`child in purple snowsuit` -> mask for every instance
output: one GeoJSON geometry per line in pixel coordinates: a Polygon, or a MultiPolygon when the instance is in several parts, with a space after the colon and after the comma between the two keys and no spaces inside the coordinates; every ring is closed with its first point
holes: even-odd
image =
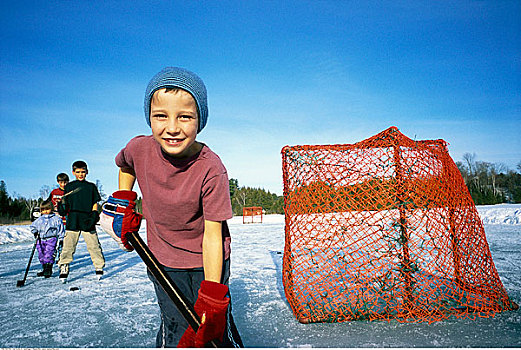
{"type": "Polygon", "coordinates": [[[55,257],[55,253],[58,241],[62,241],[65,235],[65,231],[62,218],[56,214],[52,213],[53,207],[52,202],[47,200],[40,205],[41,216],[33,222],[30,226],[31,231],[38,240],[37,243],[37,247],[39,260],[42,265],[43,270],[36,275],[48,278],[52,276],[52,266],[54,263],[55,257]]]}

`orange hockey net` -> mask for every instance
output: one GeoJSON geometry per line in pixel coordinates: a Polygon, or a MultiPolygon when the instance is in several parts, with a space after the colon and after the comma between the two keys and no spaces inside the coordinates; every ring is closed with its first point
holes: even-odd
{"type": "Polygon", "coordinates": [[[262,218],[263,214],[262,211],[262,207],[243,207],[243,224],[248,223],[262,223],[262,218]]]}
{"type": "Polygon", "coordinates": [[[442,140],[413,141],[392,127],[377,135],[355,144],[314,146],[287,146],[282,149],[283,165],[285,225],[285,247],[283,263],[283,279],[286,296],[297,319],[303,323],[357,320],[396,319],[403,322],[422,321],[433,322],[454,315],[458,317],[492,316],[497,312],[515,307],[508,297],[494,265],[480,218],[459,171],[447,151],[446,143],[442,140]]]}

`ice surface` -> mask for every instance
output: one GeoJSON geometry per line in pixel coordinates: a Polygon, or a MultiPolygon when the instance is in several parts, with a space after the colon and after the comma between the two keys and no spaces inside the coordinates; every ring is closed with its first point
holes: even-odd
{"type": "MultiPolygon", "coordinates": [[[[98,282],[83,239],[79,242],[67,284],[60,283],[56,266],[52,278],[46,279],[35,277],[41,266],[35,257],[24,288],[16,288],[16,281],[22,278],[33,243],[33,237],[27,226],[0,226],[0,321],[0,347],[94,347],[99,348],[154,347],[159,320],[158,308],[151,282],[147,279],[145,266],[135,252],[126,253],[106,234],[100,231],[99,236],[107,262],[104,278],[98,282]],[[70,291],[70,287],[79,287],[78,291],[70,291]]],[[[268,215],[263,218],[264,223],[243,225],[241,216],[229,221],[232,235],[232,275],[230,285],[233,303],[233,314],[246,347],[502,347],[521,346],[521,311],[510,311],[501,313],[492,318],[462,319],[451,319],[431,324],[423,323],[411,324],[381,321],[376,322],[358,321],[329,324],[299,324],[293,315],[284,295],[281,276],[284,241],[284,217],[280,215],[268,215]]],[[[521,205],[478,206],[496,267],[509,296],[519,304],[521,299],[521,205]]],[[[146,235],[143,228],[140,235],[146,235]]]]}

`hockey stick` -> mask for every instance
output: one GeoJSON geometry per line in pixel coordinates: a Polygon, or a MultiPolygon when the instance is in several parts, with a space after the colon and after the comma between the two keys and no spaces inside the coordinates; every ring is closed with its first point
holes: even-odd
{"type": "MultiPolygon", "coordinates": [[[[141,238],[137,232],[127,233],[127,239],[134,248],[156,280],[157,280],[163,289],[174,303],[183,317],[194,330],[196,333],[201,323],[199,318],[192,305],[182,293],[177,286],[165,271],[148,247],[141,238]]],[[[218,346],[214,340],[209,343],[212,347],[217,348],[218,346]]]]}
{"type": "Polygon", "coordinates": [[[60,200],[67,196],[68,196],[77,192],[81,190],[81,187],[78,187],[74,189],[65,194],[60,197],[60,200]]]}
{"type": "Polygon", "coordinates": [[[38,234],[35,240],[29,260],[23,279],[17,281],[17,287],[21,287],[25,285],[25,283],[30,267],[34,254],[38,240],[40,239],[39,235],[38,234]]]}

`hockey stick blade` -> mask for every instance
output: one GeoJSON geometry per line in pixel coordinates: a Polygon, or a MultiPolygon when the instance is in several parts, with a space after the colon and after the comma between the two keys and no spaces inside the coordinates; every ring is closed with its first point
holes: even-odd
{"type": "MultiPolygon", "coordinates": [[[[190,301],[185,297],[178,287],[165,271],[148,247],[141,238],[137,232],[127,233],[127,239],[134,248],[145,264],[150,272],[159,283],[165,292],[176,306],[181,314],[192,328],[193,328],[196,333],[201,323],[199,317],[190,301]]],[[[209,344],[215,348],[219,347],[215,341],[211,341],[209,344]]]]}

